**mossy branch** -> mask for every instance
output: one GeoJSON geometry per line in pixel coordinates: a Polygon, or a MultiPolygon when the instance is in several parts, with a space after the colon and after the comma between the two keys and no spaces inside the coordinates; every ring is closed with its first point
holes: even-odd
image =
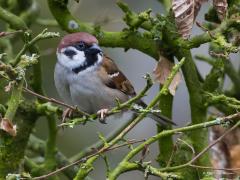
{"type": "Polygon", "coordinates": [[[59,33],[51,32],[47,32],[47,29],[44,29],[43,31],[34,38],[29,41],[30,35],[30,33],[29,32],[25,32],[25,43],[23,47],[20,51],[15,58],[13,62],[9,62],[14,66],[15,66],[19,63],[21,58],[20,57],[26,52],[29,47],[31,47],[39,41],[41,40],[48,39],[56,37],[59,37],[60,36],[59,33]]]}
{"type": "MultiPolygon", "coordinates": [[[[191,115],[192,124],[196,124],[201,123],[206,121],[206,107],[204,106],[205,100],[202,94],[202,85],[199,79],[196,67],[194,62],[192,58],[191,52],[188,50],[179,50],[181,51],[177,53],[177,57],[180,59],[180,58],[185,57],[187,62],[183,65],[182,69],[187,87],[190,99],[190,103],[191,115]]],[[[197,130],[193,132],[192,132],[190,136],[189,137],[191,140],[193,144],[192,144],[196,152],[200,152],[208,143],[207,135],[207,131],[205,130],[197,130]],[[198,141],[200,137],[201,141],[198,141]]],[[[200,159],[198,163],[203,164],[205,165],[210,163],[209,162],[208,155],[205,155],[200,159]]],[[[193,178],[195,178],[192,176],[196,175],[194,171],[189,174],[188,175],[193,178]]]]}
{"type": "Polygon", "coordinates": [[[13,120],[17,111],[18,107],[20,104],[22,100],[22,89],[24,82],[22,79],[21,82],[13,87],[13,88],[12,92],[11,97],[7,104],[8,104],[8,107],[4,117],[5,118],[10,121],[14,121],[13,120]]]}
{"type": "MultiPolygon", "coordinates": [[[[42,34],[31,41],[30,35],[26,36],[25,43],[23,48],[17,55],[13,64],[18,65],[15,69],[14,74],[16,71],[17,78],[21,77],[20,78],[20,83],[17,84],[17,88],[13,90],[12,96],[8,104],[8,108],[6,112],[5,117],[13,119],[15,115],[21,101],[23,86],[25,75],[26,68],[32,65],[34,61],[31,60],[36,59],[33,54],[33,56],[29,58],[27,56],[23,56],[28,47],[31,52],[36,53],[37,49],[34,45],[38,40],[48,38],[54,35],[44,32],[46,34],[42,34]]],[[[5,141],[3,141],[3,144],[7,142],[6,147],[1,150],[3,152],[8,149],[15,145],[16,147],[22,143],[22,149],[20,152],[18,157],[14,159],[15,156],[14,151],[9,153],[9,163],[15,164],[12,170],[16,169],[19,165],[20,161],[23,157],[23,153],[25,149],[25,144],[27,143],[29,134],[30,134],[33,127],[34,123],[38,116],[34,116],[28,119],[34,119],[31,123],[25,122],[26,124],[23,123],[22,127],[18,124],[22,124],[19,122],[17,122],[18,128],[18,132],[20,133],[16,139],[17,140],[10,139],[6,137],[5,141]],[[25,128],[27,129],[26,133],[21,132],[25,128]],[[9,139],[9,142],[6,140],[9,139]]],[[[6,22],[14,29],[19,29],[27,31],[28,28],[22,19],[14,14],[0,7],[1,12],[0,13],[0,18],[6,22]]],[[[1,166],[1,172],[0,177],[5,177],[7,173],[12,171],[7,165],[4,170],[1,166]]],[[[36,91],[41,91],[41,82],[37,81],[42,78],[34,78],[34,83],[39,85],[36,91]]],[[[38,66],[35,66],[34,71],[36,70],[35,76],[41,76],[38,66]]],[[[7,154],[3,153],[0,156],[3,157],[7,154]]],[[[19,79],[16,80],[19,81],[19,79]]]]}
{"type": "Polygon", "coordinates": [[[0,19],[1,19],[6,22],[11,26],[11,28],[18,30],[28,30],[28,27],[27,26],[22,19],[13,14],[1,7],[0,8],[0,19]]]}
{"type": "MultiPolygon", "coordinates": [[[[164,137],[172,135],[177,133],[178,132],[182,132],[193,131],[193,130],[206,128],[211,126],[224,124],[230,120],[239,119],[240,115],[239,113],[237,113],[227,117],[219,118],[216,119],[212,121],[207,122],[189,126],[175,129],[171,130],[166,130],[150,138],[146,141],[135,148],[129,152],[119,164],[110,174],[109,180],[113,180],[117,178],[121,173],[130,170],[128,166],[126,165],[130,162],[127,162],[130,160],[137,154],[146,146],[151,144],[164,137]]],[[[183,165],[178,166],[174,167],[164,168],[159,169],[160,172],[166,172],[175,170],[187,167],[188,165],[189,164],[185,164],[183,165]]],[[[237,125],[239,125],[240,122],[238,121],[237,125]]]]}
{"type": "Polygon", "coordinates": [[[233,97],[229,97],[223,94],[219,94],[215,93],[206,92],[204,93],[205,95],[207,100],[206,105],[207,106],[219,104],[223,104],[235,110],[239,110],[240,108],[240,101],[233,97]]]}
{"type": "MultiPolygon", "coordinates": [[[[29,149],[38,154],[43,156],[45,153],[46,146],[46,142],[40,139],[33,135],[31,135],[29,139],[28,146],[29,149]]],[[[58,169],[59,168],[68,165],[66,164],[70,164],[71,161],[68,160],[66,156],[59,151],[58,150],[55,157],[56,159],[58,169]]],[[[68,177],[68,178],[73,179],[75,174],[77,173],[78,166],[74,166],[69,168],[62,172],[68,177]]]]}
{"type": "Polygon", "coordinates": [[[77,32],[81,31],[88,32],[95,35],[98,39],[100,43],[101,46],[112,47],[121,47],[127,49],[136,49],[153,57],[156,59],[158,58],[158,45],[153,39],[146,37],[140,33],[138,32],[127,31],[119,32],[108,32],[101,29],[97,28],[90,24],[82,22],[72,16],[67,7],[67,4],[61,2],[57,0],[48,0],[48,4],[51,11],[58,23],[64,30],[71,33],[72,32],[77,32]]]}

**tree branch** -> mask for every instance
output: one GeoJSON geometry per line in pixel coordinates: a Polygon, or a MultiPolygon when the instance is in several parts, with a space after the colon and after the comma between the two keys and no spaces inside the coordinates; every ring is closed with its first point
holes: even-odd
{"type": "Polygon", "coordinates": [[[103,30],[86,23],[84,23],[80,21],[73,17],[67,8],[67,4],[60,0],[48,0],[48,4],[51,11],[58,23],[65,31],[70,32],[77,32],[82,31],[87,32],[96,36],[101,46],[112,47],[121,47],[126,49],[133,48],[131,49],[136,49],[153,57],[156,59],[158,58],[158,45],[153,39],[146,37],[138,32],[127,31],[119,32],[111,32],[103,31],[103,30]]]}
{"type": "MultiPolygon", "coordinates": [[[[142,151],[144,147],[149,145],[155,142],[164,137],[169,136],[175,134],[179,132],[185,132],[200,129],[206,128],[211,126],[224,124],[228,121],[238,118],[240,118],[240,112],[223,118],[218,118],[215,120],[203,123],[193,125],[186,127],[179,128],[171,130],[166,130],[150,138],[129,152],[123,159],[119,164],[110,174],[110,175],[109,179],[112,180],[116,179],[122,172],[124,172],[128,171],[128,168],[125,163],[126,163],[130,160],[137,154],[141,151],[142,151]]],[[[195,161],[200,157],[211,147],[222,139],[226,134],[222,136],[213,143],[208,146],[190,161],[189,163],[181,165],[174,167],[170,167],[158,169],[162,172],[171,171],[183,168],[187,166],[195,161]]],[[[238,126],[240,122],[239,120],[227,133],[228,133],[238,126]]]]}

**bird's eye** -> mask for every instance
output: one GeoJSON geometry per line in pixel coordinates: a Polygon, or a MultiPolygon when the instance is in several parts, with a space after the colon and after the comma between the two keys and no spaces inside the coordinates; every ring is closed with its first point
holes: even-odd
{"type": "Polygon", "coordinates": [[[80,50],[84,50],[85,48],[85,43],[83,42],[79,42],[76,46],[77,49],[80,50]]]}
{"type": "Polygon", "coordinates": [[[74,50],[68,49],[64,51],[64,54],[69,57],[71,58],[75,55],[77,54],[74,50]]]}

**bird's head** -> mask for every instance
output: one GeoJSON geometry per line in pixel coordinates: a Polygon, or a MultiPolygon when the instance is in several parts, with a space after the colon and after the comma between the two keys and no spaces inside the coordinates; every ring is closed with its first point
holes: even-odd
{"type": "Polygon", "coordinates": [[[88,33],[84,32],[77,32],[79,33],[74,33],[64,36],[58,46],[57,51],[57,55],[58,61],[61,65],[75,73],[79,73],[88,70],[88,71],[97,67],[102,61],[103,57],[103,53],[101,49],[98,45],[98,40],[92,35],[88,33]]]}

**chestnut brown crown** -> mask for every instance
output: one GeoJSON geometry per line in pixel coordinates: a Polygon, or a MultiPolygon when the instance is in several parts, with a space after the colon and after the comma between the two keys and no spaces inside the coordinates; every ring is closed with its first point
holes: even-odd
{"type": "Polygon", "coordinates": [[[66,47],[72,45],[76,44],[82,41],[83,42],[89,45],[93,44],[94,43],[98,44],[98,41],[95,36],[92,35],[88,33],[84,32],[78,32],[76,33],[68,34],[63,37],[58,46],[58,51],[62,50],[61,49],[66,47]]]}

